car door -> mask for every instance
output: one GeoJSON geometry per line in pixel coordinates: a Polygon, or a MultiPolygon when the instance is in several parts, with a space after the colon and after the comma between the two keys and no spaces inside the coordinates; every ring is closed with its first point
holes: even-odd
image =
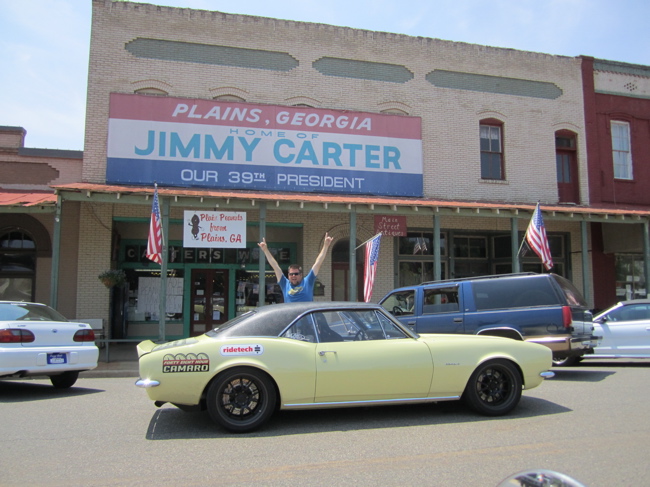
{"type": "Polygon", "coordinates": [[[348,311],[345,315],[351,319],[347,321],[339,315],[337,320],[332,313],[316,313],[321,340],[316,347],[316,403],[350,402],[355,401],[376,401],[396,399],[428,397],[433,373],[433,365],[429,348],[423,343],[407,335],[397,327],[387,318],[378,316],[376,311],[370,311],[348,311]],[[326,320],[330,329],[326,335],[323,331],[326,320]]]}
{"type": "Polygon", "coordinates": [[[603,337],[599,345],[595,350],[596,354],[631,356],[650,356],[650,304],[643,304],[623,305],[607,314],[595,324],[596,329],[593,334],[603,337]]]}
{"type": "Polygon", "coordinates": [[[446,284],[441,286],[428,286],[423,289],[421,295],[421,303],[418,303],[415,331],[418,333],[464,333],[464,314],[461,305],[462,298],[459,286],[446,284]]]}

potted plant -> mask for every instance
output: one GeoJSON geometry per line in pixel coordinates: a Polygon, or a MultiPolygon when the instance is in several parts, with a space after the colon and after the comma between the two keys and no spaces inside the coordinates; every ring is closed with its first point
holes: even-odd
{"type": "Polygon", "coordinates": [[[111,269],[103,272],[97,278],[108,288],[115,286],[120,286],[126,283],[126,275],[124,271],[120,270],[111,269]]]}

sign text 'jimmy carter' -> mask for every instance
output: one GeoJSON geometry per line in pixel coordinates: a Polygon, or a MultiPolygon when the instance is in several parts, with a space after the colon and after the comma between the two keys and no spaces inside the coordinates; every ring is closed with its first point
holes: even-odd
{"type": "Polygon", "coordinates": [[[110,107],[106,178],[108,183],[119,184],[153,185],[233,189],[412,196],[422,196],[422,162],[421,119],[416,117],[287,106],[264,105],[113,93],[110,98],[110,107]]]}

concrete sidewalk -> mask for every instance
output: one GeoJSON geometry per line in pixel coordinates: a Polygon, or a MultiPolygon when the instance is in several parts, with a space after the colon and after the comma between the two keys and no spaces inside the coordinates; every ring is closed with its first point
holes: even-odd
{"type": "Polygon", "coordinates": [[[139,377],[138,361],[136,347],[136,343],[112,343],[100,348],[99,354],[98,367],[89,371],[81,372],[79,378],[103,378],[126,377],[139,377]]]}

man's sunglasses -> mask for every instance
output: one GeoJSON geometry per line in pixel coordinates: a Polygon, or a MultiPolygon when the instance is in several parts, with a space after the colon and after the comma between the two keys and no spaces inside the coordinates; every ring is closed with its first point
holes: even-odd
{"type": "Polygon", "coordinates": [[[294,272],[296,273],[289,273],[289,276],[298,276],[302,273],[298,272],[294,272]]]}

